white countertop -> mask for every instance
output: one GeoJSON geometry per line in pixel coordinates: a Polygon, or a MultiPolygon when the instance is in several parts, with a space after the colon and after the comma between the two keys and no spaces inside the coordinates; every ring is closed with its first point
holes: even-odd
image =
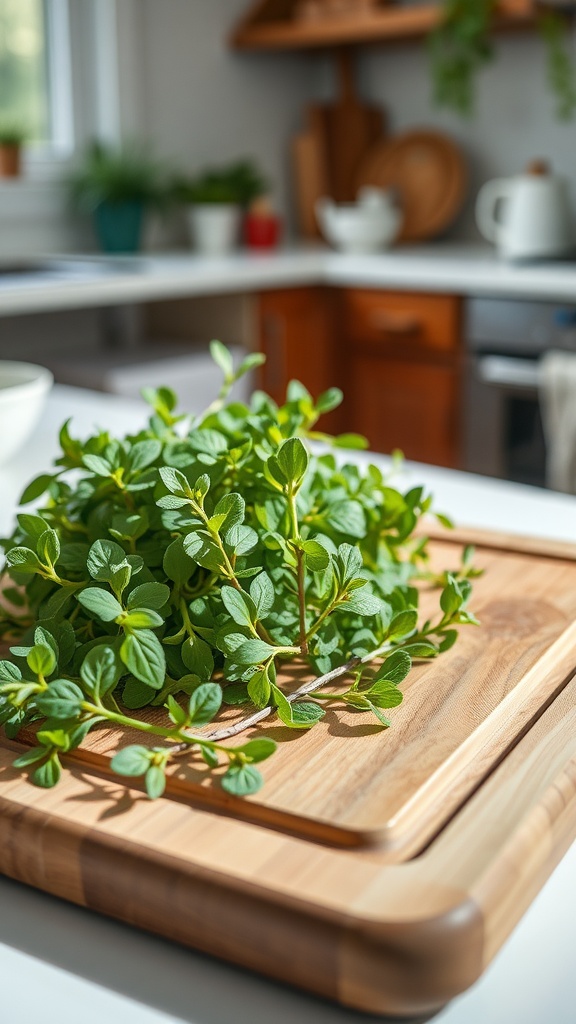
{"type": "Polygon", "coordinates": [[[149,301],[218,293],[254,292],[263,289],[321,284],[339,286],[415,290],[453,294],[538,298],[560,301],[576,301],[576,262],[545,262],[529,265],[509,265],[498,259],[491,248],[484,245],[445,243],[431,243],[427,245],[404,246],[380,254],[366,255],[341,254],[321,247],[297,246],[266,254],[239,251],[225,257],[208,258],[185,252],[113,257],[84,257],[75,266],[61,267],[34,277],[28,274],[0,276],[0,316],[5,315],[149,301]]]}
{"type": "MultiPolygon", "coordinates": [[[[278,1024],[359,1024],[373,1018],[342,1009],[106,919],[0,877],[0,966],[2,1022],[57,1024],[159,1024],[258,1024],[270,1021],[278,1024]]],[[[576,936],[576,843],[560,864],[484,977],[466,994],[453,1002],[434,1019],[440,1024],[573,1024],[576,999],[574,952],[576,936]]],[[[576,541],[576,498],[412,463],[405,468],[408,480],[429,485],[436,496],[436,507],[449,512],[459,523],[512,530],[576,541]]],[[[72,433],[82,436],[98,425],[120,433],[137,428],[146,414],[143,404],[70,388],[56,387],[42,423],[24,451],[0,470],[0,533],[10,529],[18,495],[29,478],[47,467],[56,450],[57,429],[65,418],[72,416],[72,433]]]]}

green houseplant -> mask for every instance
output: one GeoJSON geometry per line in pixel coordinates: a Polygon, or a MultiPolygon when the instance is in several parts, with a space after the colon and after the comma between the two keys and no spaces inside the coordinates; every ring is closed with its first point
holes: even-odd
{"type": "Polygon", "coordinates": [[[99,141],[94,141],[88,148],[80,165],[69,178],[69,185],[72,202],[77,209],[92,216],[97,237],[103,251],[114,253],[129,253],[139,250],[145,212],[152,207],[158,207],[164,202],[167,193],[163,174],[157,163],[146,154],[142,147],[135,144],[117,150],[99,141]]]}
{"type": "Polygon", "coordinates": [[[26,132],[20,126],[10,123],[0,124],[0,177],[4,177],[15,178],[20,176],[22,167],[22,150],[23,144],[26,138],[26,132]]]}
{"type": "MultiPolygon", "coordinates": [[[[470,116],[474,107],[474,87],[477,73],[494,59],[494,49],[491,37],[491,25],[499,0],[442,0],[442,21],[429,37],[430,66],[435,100],[439,105],[451,108],[463,116],[470,116]]],[[[557,0],[548,0],[542,7],[536,24],[547,48],[547,79],[556,101],[556,117],[566,120],[571,119],[576,111],[576,71],[570,57],[566,36],[566,21],[554,7],[564,11],[575,5],[557,0]]]]}
{"type": "Polygon", "coordinates": [[[268,185],[253,162],[243,160],[224,167],[207,169],[195,177],[178,179],[173,186],[175,198],[186,208],[191,238],[194,245],[203,254],[216,255],[228,252],[237,244],[240,223],[243,212],[253,200],[263,195],[268,185]]]}
{"type": "Polygon", "coordinates": [[[60,432],[61,454],[52,470],[31,482],[21,498],[23,504],[42,499],[38,511],[20,513],[13,535],[2,542],[6,553],[0,613],[0,635],[11,644],[11,658],[0,662],[0,724],[10,738],[33,726],[35,743],[14,762],[43,788],[57,784],[63,758],[101,724],[139,730],[145,743],[122,745],[111,765],[121,775],[143,777],[150,798],[163,794],[166,772],[182,754],[232,795],[248,796],[263,785],[257,765],[275,752],[275,741],[257,733],[247,740],[241,734],[273,715],[290,729],[306,732],[327,714],[358,713],[383,730],[392,724],[385,711],[402,703],[401,685],[415,660],[435,658],[454,644],[459,626],[477,621],[466,608],[474,573],[467,548],[460,569],[438,575],[428,571],[426,537],[413,531],[432,503],[421,486],[398,492],[375,465],[362,466],[335,456],[337,449],[366,446],[355,434],[332,438],[316,430],[319,417],[339,405],[342,393],[332,388],[314,400],[300,383],[292,381],[283,407],[256,391],[249,407],[225,401],[234,382],[264,358],[253,353],[235,370],[227,349],[213,341],[212,352],[225,377],[220,394],[200,417],[186,423],[175,411],[176,395],[164,388],[146,393],[154,414],[140,433],[118,440],[103,431],[82,442],[72,437],[66,423],[60,432]],[[419,612],[418,577],[438,588],[438,611],[425,620],[419,612]],[[307,682],[287,686],[286,665],[307,665],[307,682]],[[217,723],[221,708],[239,708],[236,720],[217,723]],[[324,452],[310,452],[312,440],[325,442],[324,452]],[[138,710],[152,706],[152,717],[138,710]]]}

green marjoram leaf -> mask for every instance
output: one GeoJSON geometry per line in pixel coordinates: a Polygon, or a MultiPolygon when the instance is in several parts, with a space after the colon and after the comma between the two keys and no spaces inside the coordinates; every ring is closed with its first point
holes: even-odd
{"type": "Polygon", "coordinates": [[[344,449],[366,447],[365,439],[345,432],[334,438],[316,429],[318,419],[341,403],[341,391],[330,387],[316,399],[302,383],[291,381],[283,405],[257,390],[246,404],[227,399],[234,381],[262,363],[262,355],[253,352],[238,366],[221,342],[210,347],[225,380],[217,396],[207,396],[206,412],[193,418],[177,413],[177,396],[167,387],[146,390],[151,415],[138,432],[116,439],[105,428],[79,440],[68,421],[60,432],[60,458],[25,489],[21,503],[37,502],[35,512],[19,511],[11,536],[4,539],[6,588],[0,610],[0,635],[10,642],[10,656],[0,662],[0,727],[13,739],[23,727],[34,726],[36,745],[16,762],[37,786],[55,786],[63,769],[59,762],[99,724],[116,731],[118,751],[111,766],[120,776],[140,778],[150,798],[162,798],[170,757],[183,757],[236,799],[259,791],[276,744],[260,731],[265,720],[273,722],[276,735],[306,744],[306,733],[343,714],[363,715],[371,727],[391,725],[413,660],[441,657],[456,641],[460,627],[477,625],[468,605],[475,570],[472,549],[465,550],[457,568],[427,574],[426,543],[418,521],[431,510],[431,496],[417,485],[404,492],[393,488],[381,466],[345,458],[344,449]],[[419,578],[439,588],[436,612],[426,619],[419,612],[419,578]],[[319,680],[317,692],[297,692],[302,679],[319,680]],[[142,741],[128,744],[136,730],[142,741]],[[322,441],[321,453],[309,443],[322,441]]]}

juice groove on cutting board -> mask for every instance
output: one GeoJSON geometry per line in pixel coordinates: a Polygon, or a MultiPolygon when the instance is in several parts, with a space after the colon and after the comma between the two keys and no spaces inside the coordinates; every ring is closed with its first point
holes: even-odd
{"type": "MultiPolygon", "coordinates": [[[[576,616],[576,563],[566,559],[483,545],[477,549],[477,563],[486,573],[475,582],[471,606],[482,622],[480,627],[462,627],[456,647],[433,662],[418,665],[404,685],[405,702],[390,713],[393,728],[384,731],[365,713],[327,711],[325,720],[305,735],[271,721],[243,736],[261,734],[280,740],[278,752],[262,768],[266,784],[256,797],[244,801],[225,794],[204,768],[178,763],[171,772],[167,793],[183,800],[328,843],[356,847],[377,846],[391,863],[405,860],[423,849],[561,690],[573,671],[576,627],[570,624],[576,616]]],[[[68,759],[107,772],[111,756],[119,746],[142,741],[140,734],[105,728],[94,731],[68,759]]],[[[433,562],[439,567],[458,565],[460,542],[433,541],[433,562]]],[[[422,595],[425,615],[437,607],[437,591],[422,595]]],[[[236,707],[227,713],[231,721],[247,712],[236,707]]],[[[149,709],[143,714],[160,718],[165,712],[149,709]]]]}

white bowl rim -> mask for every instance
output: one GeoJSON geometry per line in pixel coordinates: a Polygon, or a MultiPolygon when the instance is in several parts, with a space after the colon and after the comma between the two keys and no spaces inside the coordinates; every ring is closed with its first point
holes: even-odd
{"type": "Polygon", "coordinates": [[[54,376],[48,368],[39,364],[24,361],[0,359],[0,396],[6,398],[15,392],[27,389],[34,389],[38,387],[45,388],[51,387],[54,382],[54,376]],[[2,384],[2,373],[24,376],[25,378],[13,381],[9,380],[2,384]]]}

